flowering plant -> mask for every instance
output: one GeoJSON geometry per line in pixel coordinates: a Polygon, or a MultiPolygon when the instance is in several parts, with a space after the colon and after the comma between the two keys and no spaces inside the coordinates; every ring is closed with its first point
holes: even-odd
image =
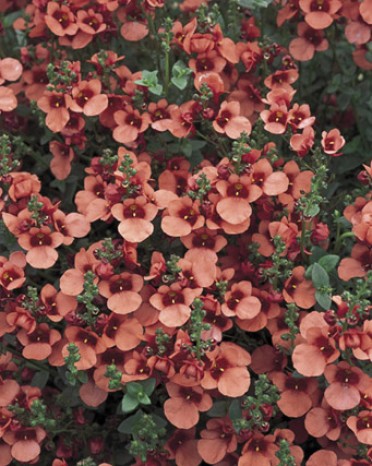
{"type": "Polygon", "coordinates": [[[189,0],[166,2],[162,0],[31,0],[0,0],[0,231],[0,370],[0,466],[33,464],[59,466],[197,466],[202,463],[223,466],[365,466],[372,460],[372,389],[371,374],[372,344],[371,297],[372,195],[371,132],[372,0],[226,0],[189,0]]]}

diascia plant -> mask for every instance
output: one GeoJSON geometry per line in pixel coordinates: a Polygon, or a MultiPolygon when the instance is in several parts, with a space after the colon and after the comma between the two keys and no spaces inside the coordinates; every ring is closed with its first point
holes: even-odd
{"type": "Polygon", "coordinates": [[[371,159],[372,91],[372,1],[200,0],[66,0],[0,0],[0,462],[0,466],[36,464],[43,466],[199,466],[368,466],[372,460],[372,323],[371,319],[372,259],[372,168],[371,159]]]}

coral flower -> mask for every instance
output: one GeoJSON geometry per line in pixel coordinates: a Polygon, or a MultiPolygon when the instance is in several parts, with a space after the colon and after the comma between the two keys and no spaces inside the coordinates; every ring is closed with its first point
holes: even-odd
{"type": "Polygon", "coordinates": [[[205,393],[203,389],[199,386],[185,387],[172,383],[167,383],[166,386],[170,398],[164,402],[164,413],[167,419],[176,427],[182,429],[188,429],[194,427],[199,421],[199,412],[208,411],[212,406],[213,402],[211,396],[205,393]],[[188,416],[184,416],[186,412],[188,416]]]}
{"type": "Polygon", "coordinates": [[[159,287],[157,293],[153,294],[150,299],[150,304],[160,311],[159,318],[160,322],[169,327],[177,327],[182,325],[187,322],[191,314],[191,309],[190,307],[195,298],[200,294],[200,289],[181,288],[179,284],[175,283],[169,287],[165,285],[159,287]]]}
{"type": "Polygon", "coordinates": [[[24,346],[22,354],[26,359],[43,360],[49,357],[52,352],[52,346],[61,340],[61,335],[57,330],[49,328],[48,324],[42,323],[31,333],[28,333],[23,329],[17,333],[17,337],[20,343],[24,346]]]}
{"type": "Polygon", "coordinates": [[[72,93],[73,101],[70,106],[71,110],[77,113],[83,113],[87,116],[96,116],[103,112],[108,106],[108,99],[107,95],[101,93],[102,85],[100,80],[96,79],[93,79],[89,81],[81,81],[77,86],[72,89],[72,93]]]}
{"type": "Polygon", "coordinates": [[[18,103],[17,99],[12,89],[4,86],[0,86],[0,113],[3,112],[10,112],[16,108],[18,103]]]}
{"type": "Polygon", "coordinates": [[[46,269],[52,267],[58,259],[58,254],[55,249],[63,243],[63,234],[56,232],[51,232],[50,227],[43,227],[39,228],[33,227],[27,232],[20,235],[18,239],[19,245],[24,249],[28,251],[26,255],[26,260],[32,267],[40,269],[46,269]]]}
{"type": "Polygon", "coordinates": [[[74,157],[74,153],[73,149],[69,146],[61,143],[57,141],[50,141],[49,149],[53,156],[53,158],[50,163],[50,169],[53,174],[58,180],[62,180],[66,179],[69,175],[71,171],[71,163],[74,157]]]}
{"type": "Polygon", "coordinates": [[[125,144],[132,143],[137,139],[138,135],[146,131],[151,122],[149,114],[147,113],[140,114],[140,112],[129,105],[123,110],[119,110],[114,113],[114,119],[117,125],[117,126],[113,131],[113,137],[115,141],[125,144]]]}
{"type": "Polygon", "coordinates": [[[225,302],[221,305],[221,310],[224,315],[229,317],[234,316],[238,317],[240,319],[251,319],[258,315],[261,309],[261,303],[256,297],[252,296],[252,284],[248,281],[242,281],[232,285],[231,290],[227,292],[224,298],[225,302]]]}
{"type": "Polygon", "coordinates": [[[370,445],[372,444],[372,415],[371,411],[364,410],[359,412],[357,416],[350,416],[347,420],[347,425],[354,433],[358,441],[365,444],[370,445]]]}
{"type": "Polygon", "coordinates": [[[312,454],[306,463],[306,466],[318,466],[320,465],[335,466],[339,465],[339,462],[338,462],[336,453],[330,450],[327,450],[321,449],[312,454]]]}
{"type": "Polygon", "coordinates": [[[151,222],[156,216],[158,209],[154,204],[147,202],[146,197],[140,196],[133,199],[127,199],[121,204],[115,204],[111,209],[112,215],[121,222],[118,227],[119,234],[126,240],[135,243],[144,241],[146,239],[152,234],[154,227],[151,222]]]}
{"type": "Polygon", "coordinates": [[[246,442],[242,450],[242,455],[239,459],[238,466],[270,466],[274,463],[271,462],[275,459],[275,454],[279,448],[274,442],[276,438],[272,435],[265,436],[260,433],[254,433],[251,439],[246,442]]]}
{"type": "Polygon", "coordinates": [[[46,314],[49,319],[54,322],[58,322],[62,320],[68,314],[76,310],[78,303],[75,297],[65,295],[64,293],[57,291],[51,284],[45,284],[41,290],[40,295],[40,300],[43,306],[42,309],[44,314],[46,314]]]}
{"type": "Polygon", "coordinates": [[[143,279],[140,275],[124,272],[119,275],[114,275],[108,280],[102,280],[99,284],[99,293],[106,298],[108,298],[107,305],[109,309],[118,314],[128,314],[138,309],[142,302],[142,298],[139,293],[143,286],[143,279]]]}
{"type": "Polygon", "coordinates": [[[340,1],[336,0],[299,0],[299,4],[301,9],[305,14],[305,20],[308,25],[314,29],[325,29],[331,25],[334,19],[336,12],[341,8],[342,4],[340,1]]]}
{"type": "Polygon", "coordinates": [[[19,251],[20,252],[13,252],[10,256],[8,261],[5,257],[0,256],[0,285],[9,291],[21,287],[26,280],[24,270],[26,263],[25,257],[23,253],[19,251]]]}
{"type": "Polygon", "coordinates": [[[174,459],[176,464],[179,466],[198,466],[202,460],[197,450],[197,441],[195,438],[195,428],[187,430],[176,430],[172,435],[167,442],[165,446],[166,450],[170,452],[170,459],[174,459]]]}
{"type": "Polygon", "coordinates": [[[243,132],[250,134],[252,129],[250,121],[246,117],[240,116],[240,106],[239,102],[235,101],[229,101],[231,102],[224,101],[221,105],[219,112],[216,118],[213,122],[213,127],[218,133],[225,134],[232,139],[236,139],[240,137],[243,132]]]}
{"type": "Polygon", "coordinates": [[[288,108],[284,105],[279,105],[274,103],[269,110],[264,110],[260,113],[260,117],[261,117],[265,124],[264,129],[269,132],[273,134],[282,134],[286,132],[288,121],[288,108]]]}
{"type": "Polygon", "coordinates": [[[0,59],[0,85],[7,81],[16,81],[21,77],[23,69],[22,64],[17,60],[13,58],[9,58],[0,59]]]}
{"type": "Polygon", "coordinates": [[[302,22],[297,25],[297,32],[299,37],[292,40],[289,45],[289,50],[291,54],[296,60],[303,61],[307,61],[312,59],[316,51],[324,51],[328,49],[329,44],[327,40],[324,36],[324,32],[318,29],[314,29],[309,26],[306,23],[302,22]]]}
{"type": "MultiPolygon", "coordinates": [[[[65,329],[65,336],[69,344],[72,343],[77,347],[80,358],[75,364],[75,367],[79,370],[86,370],[92,368],[97,362],[97,355],[103,353],[107,348],[102,339],[95,333],[76,326],[70,326],[65,329]]],[[[62,350],[63,357],[67,357],[70,354],[67,348],[68,344],[66,344],[62,350]]]]}
{"type": "Polygon", "coordinates": [[[328,365],[324,373],[326,379],[330,384],[326,389],[324,393],[325,400],[333,408],[339,410],[345,410],[352,409],[360,403],[361,397],[361,392],[365,392],[370,391],[372,387],[372,383],[370,379],[362,370],[357,367],[351,366],[346,361],[342,361],[336,365],[328,365]]]}
{"type": "Polygon", "coordinates": [[[250,375],[247,368],[251,361],[250,354],[240,347],[232,343],[223,342],[212,352],[206,354],[210,361],[209,366],[205,371],[201,384],[204,389],[217,389],[223,395],[231,397],[236,397],[244,395],[247,391],[250,385],[250,375]]]}
{"type": "Polygon", "coordinates": [[[325,153],[333,157],[337,157],[343,154],[338,152],[345,144],[345,139],[341,135],[339,129],[333,129],[328,132],[322,132],[322,137],[321,144],[325,153]]]}
{"type": "Polygon", "coordinates": [[[205,219],[200,213],[199,206],[199,201],[194,201],[188,197],[184,197],[177,200],[171,200],[167,206],[167,210],[162,219],[161,228],[166,234],[172,237],[188,236],[193,230],[203,227],[205,219]]]}
{"type": "Polygon", "coordinates": [[[7,430],[2,437],[7,444],[11,446],[11,454],[14,460],[24,463],[29,463],[36,460],[41,452],[40,444],[46,436],[46,432],[42,428],[38,427],[33,428],[21,426],[18,430],[13,431],[11,430],[7,430]]]}
{"type": "Polygon", "coordinates": [[[294,418],[300,417],[307,413],[313,405],[312,397],[318,389],[318,384],[316,378],[299,378],[285,375],[284,373],[275,372],[270,375],[270,377],[278,388],[281,394],[278,402],[277,403],[279,408],[286,416],[294,418]]]}
{"type": "Polygon", "coordinates": [[[131,318],[120,315],[116,314],[111,314],[103,330],[102,339],[105,344],[109,347],[115,346],[122,351],[127,351],[133,349],[139,345],[142,339],[143,333],[143,327],[136,318],[131,318]]]}
{"type": "Polygon", "coordinates": [[[306,429],[309,434],[316,438],[319,438],[325,436],[329,439],[334,441],[340,438],[342,422],[340,418],[340,412],[333,410],[324,400],[322,403],[322,407],[316,407],[311,409],[306,415],[304,424],[306,429]]]}
{"type": "MultiPolygon", "coordinates": [[[[69,95],[52,91],[45,91],[42,97],[38,98],[37,104],[40,109],[47,114],[45,122],[47,127],[53,132],[60,132],[66,125],[70,119],[69,109],[72,103],[72,99],[69,95]]],[[[56,5],[58,5],[53,2],[49,2],[56,5]]]]}
{"type": "Polygon", "coordinates": [[[216,209],[220,217],[227,222],[236,225],[248,220],[251,216],[252,210],[250,203],[258,199],[262,194],[261,188],[251,183],[251,177],[244,175],[239,177],[238,175],[233,174],[229,176],[228,180],[221,180],[216,183],[216,189],[222,197],[216,204],[216,209]]]}
{"type": "Polygon", "coordinates": [[[235,452],[237,445],[237,436],[231,423],[230,419],[216,418],[208,421],[207,420],[206,429],[202,430],[200,434],[201,438],[198,442],[197,447],[198,452],[204,461],[210,464],[215,464],[221,461],[227,453],[235,452]]]}
{"type": "Polygon", "coordinates": [[[285,287],[283,291],[283,296],[286,302],[290,303],[294,302],[298,306],[304,309],[308,309],[312,307],[316,303],[315,296],[315,289],[311,281],[304,279],[305,270],[303,266],[298,266],[293,269],[291,277],[285,282],[285,287]]]}
{"type": "Polygon", "coordinates": [[[315,133],[312,127],[309,126],[304,129],[302,134],[295,134],[291,137],[290,141],[290,145],[291,149],[297,153],[299,157],[304,157],[309,151],[313,146],[315,133]]]}
{"type": "Polygon", "coordinates": [[[53,33],[61,37],[67,35],[74,36],[78,30],[78,27],[75,21],[75,17],[67,5],[60,5],[56,2],[50,1],[47,6],[47,13],[44,19],[46,24],[53,33]]]}

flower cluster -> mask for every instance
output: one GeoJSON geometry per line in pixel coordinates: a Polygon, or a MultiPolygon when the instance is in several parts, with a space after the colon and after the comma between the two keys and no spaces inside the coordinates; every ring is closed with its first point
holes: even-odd
{"type": "MultiPolygon", "coordinates": [[[[338,46],[334,37],[340,30],[357,49],[346,48],[351,60],[364,71],[358,80],[365,88],[370,80],[368,54],[371,29],[371,1],[304,0],[261,5],[260,1],[227,0],[226,11],[215,1],[110,0],[31,1],[0,2],[1,28],[5,49],[0,51],[0,300],[0,466],[31,464],[59,466],[197,466],[204,463],[220,466],[365,466],[372,460],[372,383],[369,371],[372,354],[371,288],[372,282],[372,168],[368,151],[357,151],[365,142],[351,98],[345,111],[353,113],[348,130],[337,126],[335,116],[315,112],[318,88],[312,89],[298,61],[311,61],[316,53],[338,46]],[[270,31],[282,32],[283,22],[296,23],[298,36],[283,34],[282,43],[273,41],[270,31]]],[[[321,94],[324,105],[338,91],[321,94]]]]}

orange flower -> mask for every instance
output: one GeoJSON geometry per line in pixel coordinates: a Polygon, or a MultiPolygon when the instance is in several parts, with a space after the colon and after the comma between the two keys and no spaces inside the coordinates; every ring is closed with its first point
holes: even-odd
{"type": "Polygon", "coordinates": [[[127,199],[121,204],[116,204],[111,207],[112,215],[121,222],[118,227],[119,234],[126,240],[135,243],[141,242],[148,238],[152,234],[154,227],[151,221],[157,216],[158,209],[155,205],[147,201],[147,199],[143,196],[137,196],[139,197],[127,199]]]}
{"type": "Polygon", "coordinates": [[[330,384],[326,389],[324,393],[325,400],[333,408],[339,410],[346,410],[354,408],[360,403],[361,397],[361,392],[366,392],[371,390],[371,380],[362,370],[357,367],[351,366],[345,361],[342,361],[336,365],[330,365],[325,369],[324,374],[326,379],[330,384]]]}
{"type": "Polygon", "coordinates": [[[248,281],[242,281],[232,285],[231,290],[226,293],[224,297],[224,302],[221,307],[222,313],[227,317],[235,316],[241,319],[251,319],[257,316],[261,309],[261,302],[256,297],[252,296],[252,284],[248,281]]]}
{"type": "Polygon", "coordinates": [[[264,435],[260,433],[254,433],[250,440],[245,443],[242,450],[242,455],[239,459],[238,466],[270,466],[274,463],[271,462],[276,458],[275,453],[280,449],[274,442],[276,438],[272,435],[264,435]]]}
{"type": "Polygon", "coordinates": [[[124,272],[119,275],[114,275],[108,280],[101,280],[98,286],[100,294],[106,298],[108,298],[107,305],[109,309],[118,314],[122,314],[122,315],[130,313],[138,309],[142,302],[142,298],[139,293],[143,286],[143,279],[140,275],[124,272]]]}
{"type": "Polygon", "coordinates": [[[295,134],[291,137],[290,142],[290,146],[293,151],[297,152],[298,156],[303,157],[306,155],[313,146],[315,133],[312,127],[306,127],[301,134],[295,134]]]}
{"type": "Polygon", "coordinates": [[[221,180],[216,183],[216,189],[222,197],[216,204],[216,210],[220,217],[227,222],[236,225],[249,221],[252,211],[250,203],[256,201],[262,194],[262,190],[256,185],[251,183],[251,177],[247,175],[240,176],[233,174],[229,176],[228,180],[221,180]]]}
{"type": "Polygon", "coordinates": [[[336,453],[330,450],[326,450],[322,449],[317,451],[311,455],[306,463],[306,466],[317,466],[321,465],[334,466],[338,466],[339,464],[336,453]]]}
{"type": "MultiPolygon", "coordinates": [[[[47,127],[53,132],[59,132],[63,130],[70,119],[69,109],[72,103],[72,99],[69,95],[52,91],[44,91],[43,96],[38,99],[37,104],[40,109],[47,114],[45,122],[47,127]]],[[[56,2],[50,2],[49,5],[51,4],[58,6],[56,2]]]]}
{"type": "Polygon", "coordinates": [[[58,254],[55,249],[63,243],[63,234],[56,232],[51,232],[50,227],[43,227],[39,228],[33,227],[26,233],[22,233],[18,239],[19,245],[24,249],[28,251],[26,255],[26,260],[32,267],[40,269],[48,269],[54,265],[58,258],[58,254]]]}
{"type": "Polygon", "coordinates": [[[27,427],[21,426],[17,431],[7,430],[4,434],[2,438],[7,444],[11,446],[11,454],[14,460],[24,463],[29,463],[37,460],[41,451],[40,444],[46,436],[46,432],[40,427],[27,427]]]}
{"type": "Polygon", "coordinates": [[[342,3],[337,0],[299,0],[299,4],[301,9],[305,14],[305,20],[308,25],[314,29],[324,29],[330,26],[334,20],[335,14],[341,7],[342,3]]]}
{"type": "Polygon", "coordinates": [[[0,86],[0,113],[3,112],[10,112],[16,108],[18,104],[18,102],[13,90],[13,89],[4,86],[0,86]]]}
{"type": "Polygon", "coordinates": [[[277,404],[282,413],[289,417],[296,418],[301,417],[308,412],[313,405],[313,400],[312,398],[318,389],[318,381],[314,378],[300,378],[291,376],[278,372],[270,373],[270,377],[275,385],[277,386],[280,392],[280,398],[277,404]]]}
{"type": "Polygon", "coordinates": [[[60,279],[60,285],[61,291],[65,294],[69,296],[77,296],[83,291],[84,287],[84,274],[90,271],[94,272],[97,266],[100,262],[95,257],[93,251],[94,247],[89,247],[88,251],[82,248],[79,252],[75,254],[74,261],[75,268],[69,269],[65,271],[62,275],[60,279]]]}
{"type": "Polygon", "coordinates": [[[47,6],[47,13],[44,19],[45,23],[54,34],[61,37],[67,35],[73,36],[77,33],[78,27],[75,21],[75,17],[67,5],[60,5],[56,2],[50,1],[47,6]]]}
{"type": "Polygon", "coordinates": [[[316,51],[323,51],[327,50],[329,45],[328,40],[324,36],[324,32],[320,30],[314,29],[306,24],[305,22],[302,22],[297,25],[297,32],[299,37],[292,40],[289,45],[289,50],[291,54],[296,60],[303,61],[307,61],[312,59],[316,51]]]}
{"type": "Polygon", "coordinates": [[[54,227],[56,231],[61,233],[64,237],[63,244],[66,245],[71,245],[75,238],[81,238],[86,236],[89,232],[91,228],[90,224],[83,215],[73,212],[66,215],[62,211],[58,209],[53,215],[53,221],[54,227]]]}
{"type": "Polygon", "coordinates": [[[283,297],[287,303],[294,303],[298,306],[304,309],[308,309],[315,305],[315,289],[311,281],[304,278],[305,270],[303,266],[298,266],[293,269],[291,277],[285,282],[283,292],[283,297]]]}
{"type": "Polygon", "coordinates": [[[25,277],[24,270],[26,263],[25,257],[23,253],[19,251],[20,252],[13,252],[10,256],[8,261],[5,257],[0,256],[0,285],[9,291],[21,287],[25,281],[25,277]]]}
{"type": "Polygon", "coordinates": [[[162,218],[161,229],[168,235],[172,237],[188,236],[193,230],[203,227],[205,219],[200,213],[199,206],[200,205],[199,201],[194,201],[188,197],[184,197],[177,200],[171,200],[167,206],[167,210],[162,218]]]}
{"type": "Polygon", "coordinates": [[[263,110],[260,114],[261,119],[263,120],[265,124],[264,129],[269,132],[273,134],[282,134],[286,132],[288,121],[288,108],[284,105],[279,105],[275,103],[271,105],[270,110],[263,110]]]}
{"type": "Polygon", "coordinates": [[[197,450],[197,441],[195,438],[195,428],[187,430],[175,430],[175,431],[166,443],[165,448],[170,454],[169,458],[175,460],[175,464],[179,466],[198,466],[202,460],[197,450]]]}
{"type": "Polygon", "coordinates": [[[250,385],[250,375],[247,368],[251,361],[250,354],[240,347],[232,343],[222,342],[214,351],[207,353],[209,363],[205,370],[201,385],[207,390],[216,389],[223,395],[231,397],[238,397],[244,395],[247,391],[250,385]]]}
{"type": "Polygon", "coordinates": [[[200,432],[201,440],[198,441],[197,448],[198,452],[204,461],[210,464],[215,464],[222,460],[227,453],[235,452],[237,445],[237,436],[231,423],[230,419],[216,418],[207,421],[206,428],[200,432]]]}
{"type": "MultiPolygon", "coordinates": [[[[75,326],[70,326],[65,329],[65,336],[68,342],[69,343],[73,343],[77,346],[80,357],[79,361],[75,362],[75,367],[79,370],[86,370],[95,366],[97,362],[97,356],[106,350],[106,346],[101,338],[94,332],[75,326]]],[[[69,354],[66,343],[62,350],[63,357],[67,357],[69,354]]]]}
{"type": "Polygon", "coordinates": [[[102,336],[102,340],[109,348],[116,345],[121,351],[127,351],[133,349],[139,345],[143,338],[143,327],[136,318],[116,314],[110,315],[106,324],[105,324],[102,336]]]}
{"type": "Polygon", "coordinates": [[[74,153],[73,149],[69,146],[61,143],[57,141],[51,141],[49,145],[49,149],[53,156],[53,158],[50,163],[50,169],[53,174],[58,180],[62,180],[66,179],[69,175],[71,171],[71,163],[74,157],[74,153]]]}
{"type": "Polygon", "coordinates": [[[103,112],[108,106],[108,98],[106,94],[101,94],[102,85],[100,80],[96,79],[93,79],[89,81],[81,81],[77,86],[72,89],[72,94],[73,100],[70,107],[73,112],[82,113],[87,116],[96,116],[103,112]]]}
{"type": "Polygon", "coordinates": [[[64,293],[57,291],[51,284],[45,284],[41,290],[40,295],[40,300],[43,306],[42,309],[44,314],[46,314],[49,319],[54,322],[58,322],[62,320],[67,314],[71,313],[77,309],[78,303],[75,297],[65,295],[64,293]]]}
{"type": "Polygon", "coordinates": [[[323,374],[325,369],[328,364],[335,361],[339,357],[340,353],[336,348],[336,344],[334,339],[328,336],[329,330],[328,326],[321,327],[323,328],[315,327],[308,328],[305,334],[306,342],[295,346],[292,356],[293,364],[296,370],[301,374],[308,377],[315,376],[319,376],[323,374]]]}
{"type": "Polygon", "coordinates": [[[167,419],[176,427],[182,429],[189,429],[195,426],[199,421],[199,412],[204,412],[209,410],[212,406],[213,402],[211,396],[208,394],[204,393],[204,391],[200,386],[186,387],[181,386],[174,383],[167,383],[166,386],[170,398],[164,402],[164,413],[167,419]],[[186,412],[188,416],[184,416],[186,412]]]}
{"type": "Polygon", "coordinates": [[[22,64],[17,60],[13,58],[7,57],[9,58],[0,59],[0,86],[6,81],[17,81],[21,77],[23,69],[22,64]]]}
{"type": "Polygon", "coordinates": [[[280,171],[274,172],[272,167],[270,163],[267,159],[262,158],[252,165],[252,177],[251,181],[256,185],[262,188],[265,195],[271,196],[275,196],[282,193],[286,192],[288,188],[289,184],[289,179],[285,173],[280,171]]]}
{"type": "Polygon", "coordinates": [[[117,125],[113,132],[113,137],[115,141],[125,144],[132,143],[137,139],[138,135],[146,131],[151,121],[148,113],[139,114],[141,113],[130,105],[126,105],[125,110],[119,110],[114,113],[114,119],[117,125]]]}
{"type": "Polygon", "coordinates": [[[345,139],[341,135],[339,129],[333,129],[327,133],[328,132],[322,131],[322,139],[321,144],[325,153],[333,157],[337,157],[343,154],[336,152],[341,149],[345,144],[345,139]]]}
{"type": "Polygon", "coordinates": [[[200,289],[182,288],[179,284],[175,283],[170,286],[163,285],[158,288],[157,293],[153,294],[150,299],[150,304],[160,311],[159,318],[160,322],[169,327],[177,327],[181,326],[187,322],[191,314],[191,309],[190,307],[195,298],[200,294],[200,289]]]}
{"type": "Polygon", "coordinates": [[[235,101],[225,101],[221,104],[219,112],[217,116],[213,122],[213,128],[219,133],[225,134],[232,139],[236,139],[240,137],[243,132],[250,134],[252,129],[250,121],[245,117],[240,115],[240,106],[239,102],[235,101]]]}
{"type": "Polygon", "coordinates": [[[304,423],[306,429],[309,434],[316,438],[320,438],[324,436],[333,441],[337,440],[340,436],[342,423],[340,413],[334,410],[324,401],[322,403],[322,407],[316,407],[311,409],[306,415],[304,423]]]}
{"type": "Polygon", "coordinates": [[[370,445],[372,444],[372,415],[371,411],[364,410],[359,412],[357,416],[350,416],[347,420],[347,425],[354,433],[358,441],[365,444],[370,445]]]}
{"type": "Polygon", "coordinates": [[[22,328],[17,334],[17,338],[24,347],[22,353],[22,354],[26,359],[43,360],[49,357],[52,352],[52,346],[61,340],[61,334],[56,330],[51,328],[45,323],[40,323],[32,333],[28,333],[22,328]]]}

